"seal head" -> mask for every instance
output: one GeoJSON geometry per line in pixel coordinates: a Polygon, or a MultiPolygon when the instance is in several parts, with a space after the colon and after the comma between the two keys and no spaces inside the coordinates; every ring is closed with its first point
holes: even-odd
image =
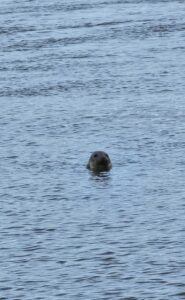
{"type": "Polygon", "coordinates": [[[110,159],[108,155],[108,154],[103,151],[97,151],[93,152],[89,159],[88,163],[87,164],[87,168],[92,171],[95,172],[99,173],[100,172],[104,172],[108,171],[112,168],[112,164],[110,159]]]}

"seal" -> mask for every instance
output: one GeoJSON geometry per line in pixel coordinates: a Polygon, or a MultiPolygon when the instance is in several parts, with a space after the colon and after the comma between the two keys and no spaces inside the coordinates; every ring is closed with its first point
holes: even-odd
{"type": "Polygon", "coordinates": [[[100,172],[104,172],[108,171],[112,168],[112,164],[110,159],[107,153],[103,151],[96,151],[92,153],[87,164],[87,168],[92,171],[95,172],[99,173],[100,172]]]}

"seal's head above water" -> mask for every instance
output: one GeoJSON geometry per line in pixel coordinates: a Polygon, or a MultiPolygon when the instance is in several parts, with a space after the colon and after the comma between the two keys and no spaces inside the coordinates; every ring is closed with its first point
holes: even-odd
{"type": "Polygon", "coordinates": [[[87,168],[94,172],[104,172],[108,171],[112,168],[112,164],[110,159],[108,155],[108,154],[103,151],[96,151],[94,152],[93,152],[89,159],[88,163],[87,164],[87,168]]]}

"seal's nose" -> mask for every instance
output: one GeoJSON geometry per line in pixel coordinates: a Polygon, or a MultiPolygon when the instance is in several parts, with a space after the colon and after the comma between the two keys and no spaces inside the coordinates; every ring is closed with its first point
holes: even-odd
{"type": "Polygon", "coordinates": [[[100,161],[100,163],[106,165],[108,163],[108,159],[106,157],[102,157],[100,161]]]}

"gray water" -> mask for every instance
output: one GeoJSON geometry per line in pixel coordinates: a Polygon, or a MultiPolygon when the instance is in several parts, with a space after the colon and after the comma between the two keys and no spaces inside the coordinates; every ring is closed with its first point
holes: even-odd
{"type": "Polygon", "coordinates": [[[177,300],[185,298],[185,186],[184,182],[185,164],[185,5],[184,1],[106,0],[52,0],[44,1],[2,0],[0,10],[0,133],[0,300],[56,300],[60,299],[69,300],[141,300],[146,299],[177,300]],[[93,150],[106,150],[111,157],[113,168],[109,174],[93,175],[85,167],[90,154],[93,150]]]}

